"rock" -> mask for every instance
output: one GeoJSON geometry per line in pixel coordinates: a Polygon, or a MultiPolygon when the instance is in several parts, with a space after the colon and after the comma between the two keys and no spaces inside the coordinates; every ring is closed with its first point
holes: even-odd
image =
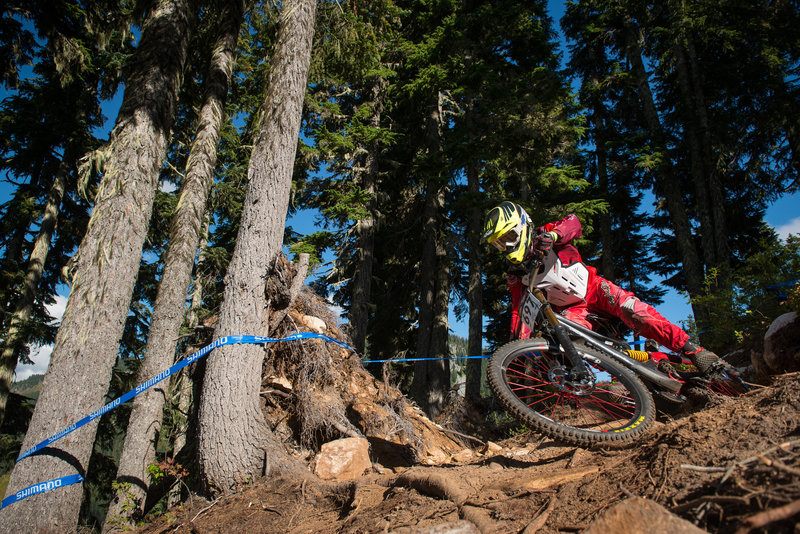
{"type": "Polygon", "coordinates": [[[485,446],[481,452],[485,455],[492,454],[497,454],[503,450],[501,446],[493,442],[488,441],[485,446]]]}
{"type": "Polygon", "coordinates": [[[317,317],[308,315],[302,315],[301,319],[304,324],[311,330],[317,333],[324,333],[327,328],[325,322],[321,319],[317,317]]]}
{"type": "Polygon", "coordinates": [[[800,316],[795,312],[790,312],[782,315],[773,321],[764,337],[763,362],[772,374],[795,371],[800,369],[800,316]]]}
{"type": "Polygon", "coordinates": [[[441,465],[446,463],[450,460],[450,456],[440,449],[436,447],[435,449],[429,450],[424,458],[422,458],[420,463],[427,465],[441,465]]]}
{"type": "Polygon", "coordinates": [[[610,532],[617,534],[639,534],[645,532],[649,534],[705,534],[706,532],[687,521],[673,514],[660,505],[650,500],[637,497],[633,497],[616,505],[603,514],[586,529],[582,534],[606,534],[610,532]]]}
{"type": "Polygon", "coordinates": [[[474,458],[474,453],[469,449],[466,448],[452,455],[451,459],[455,462],[460,463],[464,463],[468,462],[474,458]]]}
{"type": "Polygon", "coordinates": [[[286,377],[282,376],[269,376],[266,381],[267,385],[276,389],[286,392],[291,392],[293,388],[291,383],[286,377]]]}
{"type": "Polygon", "coordinates": [[[316,475],[325,480],[346,480],[360,477],[372,466],[369,456],[369,443],[365,438],[345,438],[329,442],[324,444],[316,458],[314,471],[316,475]]]}

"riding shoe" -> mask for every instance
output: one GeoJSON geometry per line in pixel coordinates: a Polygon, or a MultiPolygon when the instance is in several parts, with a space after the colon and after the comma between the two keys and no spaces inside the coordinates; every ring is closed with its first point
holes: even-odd
{"type": "Polygon", "coordinates": [[[727,372],[730,376],[738,376],[739,374],[732,366],[712,352],[689,341],[688,340],[681,350],[682,354],[688,357],[699,371],[706,377],[711,378],[717,376],[723,371],[727,372]]]}

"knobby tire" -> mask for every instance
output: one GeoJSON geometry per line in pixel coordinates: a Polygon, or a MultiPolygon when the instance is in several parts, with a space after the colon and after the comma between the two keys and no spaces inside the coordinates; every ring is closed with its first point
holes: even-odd
{"type": "Polygon", "coordinates": [[[535,430],[555,439],[575,445],[584,446],[599,443],[624,443],[633,441],[640,437],[656,418],[653,397],[641,380],[632,372],[603,354],[584,346],[575,347],[596,377],[593,387],[572,384],[566,377],[570,366],[568,358],[559,348],[551,346],[546,340],[536,338],[515,341],[501,346],[493,355],[489,364],[488,379],[490,387],[499,403],[517,419],[535,430]]]}

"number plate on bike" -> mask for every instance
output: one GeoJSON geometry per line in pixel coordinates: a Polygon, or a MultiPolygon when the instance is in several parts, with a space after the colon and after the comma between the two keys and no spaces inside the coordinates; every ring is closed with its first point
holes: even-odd
{"type": "Polygon", "coordinates": [[[520,308],[520,315],[525,325],[532,331],[534,330],[535,320],[538,315],[542,305],[542,303],[526,290],[523,295],[522,302],[520,308]]]}

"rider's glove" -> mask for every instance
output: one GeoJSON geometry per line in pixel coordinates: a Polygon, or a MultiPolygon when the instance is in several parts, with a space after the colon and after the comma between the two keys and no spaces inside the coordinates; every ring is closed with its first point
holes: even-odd
{"type": "Polygon", "coordinates": [[[542,233],[536,236],[533,247],[535,251],[539,254],[544,256],[552,249],[554,244],[558,240],[558,235],[553,231],[542,233]]]}

